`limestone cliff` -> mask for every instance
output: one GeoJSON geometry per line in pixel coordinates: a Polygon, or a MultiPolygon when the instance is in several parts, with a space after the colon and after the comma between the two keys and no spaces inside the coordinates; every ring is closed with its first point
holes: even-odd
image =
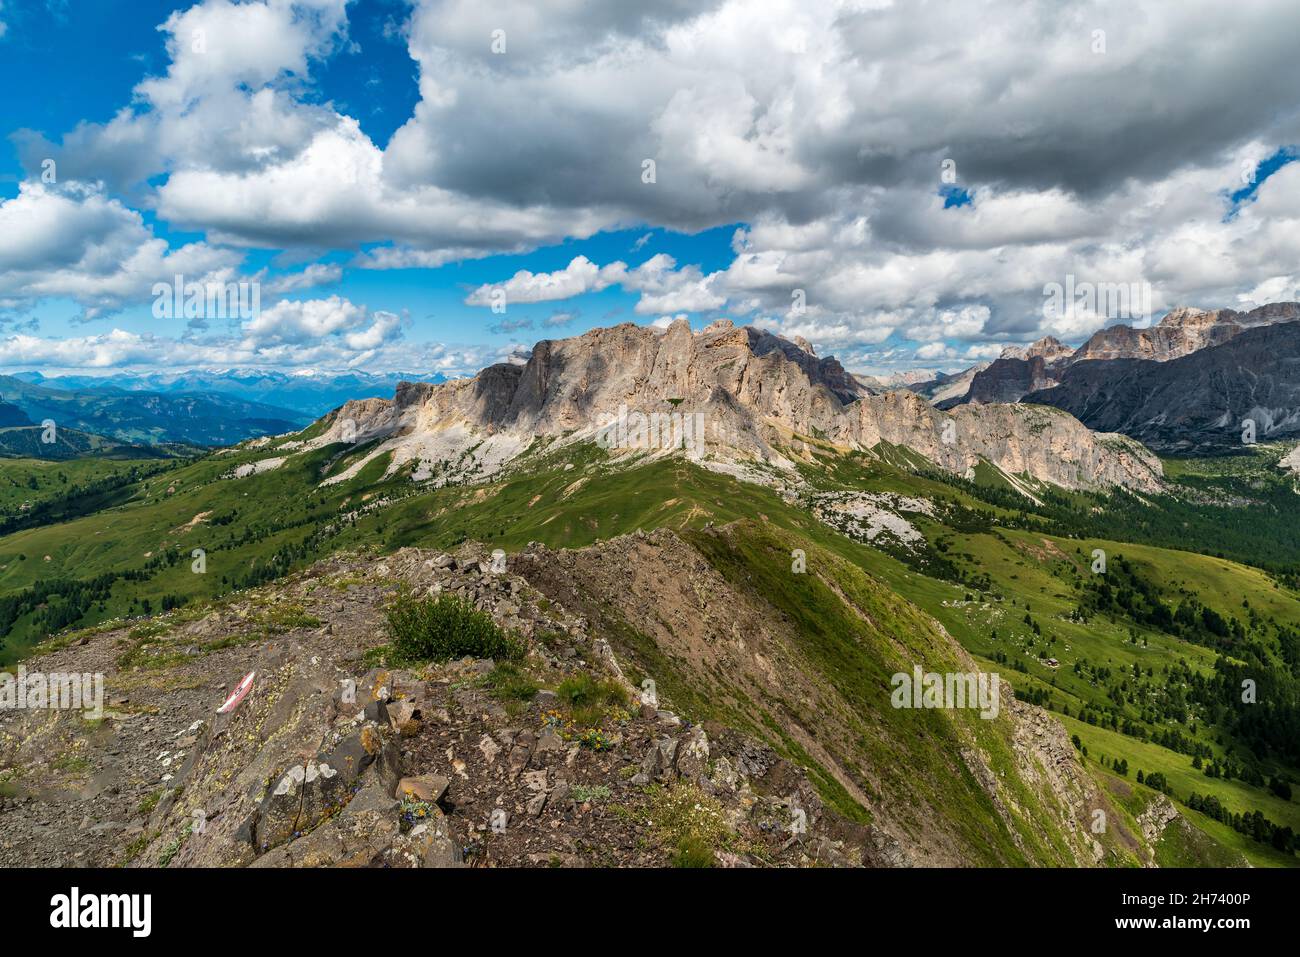
{"type": "MultiPolygon", "coordinates": [[[[594,330],[574,338],[538,342],[526,363],[493,365],[470,379],[435,385],[402,383],[392,401],[351,402],[335,412],[314,444],[379,441],[370,455],[392,452],[390,471],[414,462],[417,475],[427,475],[440,462],[471,453],[479,475],[490,474],[541,437],[573,441],[594,440],[623,414],[697,417],[703,428],[698,445],[687,449],[698,458],[726,462],[756,460],[787,469],[816,442],[847,450],[870,450],[884,444],[907,447],[942,468],[962,475],[984,460],[1006,472],[1075,489],[1118,485],[1150,491],[1160,486],[1159,461],[1138,444],[1122,437],[1093,434],[1067,413],[1020,406],[967,407],[948,414],[907,391],[873,394],[831,357],[820,358],[788,339],[723,320],[695,333],[684,320],[660,330],[629,324],[594,330]]],[[[364,466],[362,458],[340,479],[364,466]]]]}

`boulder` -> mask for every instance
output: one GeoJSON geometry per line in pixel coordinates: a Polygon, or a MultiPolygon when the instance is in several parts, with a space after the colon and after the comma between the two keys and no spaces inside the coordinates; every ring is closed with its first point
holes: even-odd
{"type": "Polygon", "coordinates": [[[288,841],[313,827],[345,806],[354,792],[372,780],[391,795],[400,773],[400,753],[392,742],[386,740],[377,722],[365,722],[359,727],[331,733],[332,740],[312,759],[285,769],[258,808],[254,842],[255,849],[264,852],[288,841]],[[363,783],[362,775],[369,770],[371,775],[363,783]]]}
{"type": "Polygon", "coordinates": [[[399,799],[408,795],[416,800],[432,804],[440,801],[448,789],[450,781],[442,775],[424,774],[423,775],[403,777],[397,784],[396,795],[399,799]]]}
{"type": "Polygon", "coordinates": [[[397,810],[398,803],[377,784],[362,788],[339,815],[299,839],[271,850],[252,863],[253,867],[364,867],[382,863],[385,852],[402,838],[397,810]]]}
{"type": "Polygon", "coordinates": [[[710,749],[708,738],[703,728],[696,726],[684,735],[677,748],[676,767],[678,774],[689,780],[697,782],[707,776],[709,763],[710,749]]]}

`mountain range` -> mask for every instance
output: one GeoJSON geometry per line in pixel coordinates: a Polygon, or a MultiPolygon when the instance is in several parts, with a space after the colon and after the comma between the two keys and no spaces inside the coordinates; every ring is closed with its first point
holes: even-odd
{"type": "MultiPolygon", "coordinates": [[[[810,459],[816,446],[859,451],[903,449],[941,469],[968,476],[984,463],[1006,474],[1073,488],[1121,485],[1144,491],[1160,487],[1161,465],[1144,447],[1121,436],[1094,434],[1070,415],[1024,405],[965,406],[946,414],[907,390],[873,394],[832,357],[818,358],[808,346],[723,319],[696,333],[681,319],[664,330],[625,324],[569,339],[538,342],[526,363],[502,363],[485,369],[473,378],[440,384],[402,384],[392,400],[350,401],[326,419],[328,426],[311,444],[318,448],[347,436],[372,446],[339,479],[352,476],[383,456],[389,475],[407,466],[419,477],[449,466],[485,478],[528,449],[538,437],[560,442],[590,441],[628,412],[643,416],[700,416],[693,456],[707,467],[737,471],[777,483],[797,480],[797,464],[810,459]]],[[[639,451],[634,443],[620,452],[639,451]]]]}
{"type": "Polygon", "coordinates": [[[12,429],[40,429],[43,423],[52,422],[56,430],[85,433],[110,440],[113,445],[144,446],[216,446],[237,442],[250,437],[291,431],[309,422],[311,417],[294,411],[214,393],[184,393],[126,392],[113,388],[56,389],[14,377],[0,376],[0,402],[27,420],[21,422],[13,411],[7,413],[12,429]]]}
{"type": "Polygon", "coordinates": [[[1056,407],[1071,413],[1090,428],[1123,433],[1165,453],[1229,451],[1241,446],[1244,422],[1251,419],[1257,441],[1300,437],[1300,374],[1294,361],[1300,339],[1300,303],[1273,303],[1242,313],[1229,309],[1208,311],[1183,307],[1170,311],[1156,326],[1144,330],[1118,324],[1099,331],[1075,350],[1049,336],[1023,348],[1010,348],[985,368],[972,370],[965,394],[935,398],[938,407],[950,410],[965,404],[1029,403],[1056,407]]]}
{"type": "Polygon", "coordinates": [[[349,400],[391,394],[399,381],[416,378],[432,382],[446,381],[440,373],[420,376],[410,373],[372,373],[358,370],[337,372],[308,370],[290,372],[252,369],[194,370],[171,372],[118,372],[100,376],[68,374],[50,377],[34,371],[18,373],[13,377],[29,383],[67,391],[92,391],[117,390],[134,393],[143,392],[162,394],[217,394],[317,417],[349,400]]]}
{"type": "Polygon", "coordinates": [[[1021,401],[1052,406],[1069,412],[1091,428],[1122,432],[1163,453],[1240,449],[1250,421],[1249,441],[1271,441],[1300,437],[1300,321],[1246,329],[1225,342],[1164,361],[1131,358],[1079,360],[1065,368],[1057,383],[1028,392],[1021,401]]]}

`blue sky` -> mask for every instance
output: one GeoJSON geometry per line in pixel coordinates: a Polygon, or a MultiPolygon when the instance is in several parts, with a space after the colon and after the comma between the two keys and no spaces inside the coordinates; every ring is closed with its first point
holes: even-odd
{"type": "Polygon", "coordinates": [[[962,4],[938,0],[929,11],[773,0],[757,11],[736,0],[686,0],[662,10],[626,3],[582,8],[560,0],[203,0],[199,2],[0,0],[0,86],[0,162],[0,370],[223,366],[368,368],[467,373],[535,342],[621,321],[655,323],[683,314],[697,327],[723,317],[802,337],[861,371],[964,367],[1047,334],[1075,343],[1113,321],[1152,322],[1174,305],[1244,308],[1297,296],[1300,220],[1295,56],[1283,39],[1300,20],[1292,3],[1265,3],[1232,13],[1196,0],[1194,15],[1176,16],[1161,5],[1088,2],[1073,16],[1025,23],[1011,2],[991,4],[979,50],[932,26],[962,4]],[[259,284],[259,317],[156,318],[153,288],[182,271],[188,281],[259,284]],[[1140,318],[1043,311],[1045,285],[1075,281],[1148,284],[1154,309],[1140,318]],[[1139,64],[1149,95],[1128,96],[1139,64]],[[489,308],[492,290],[504,290],[505,313],[489,308]],[[1100,53],[1092,36],[1100,24],[1109,38],[1100,53]]]}

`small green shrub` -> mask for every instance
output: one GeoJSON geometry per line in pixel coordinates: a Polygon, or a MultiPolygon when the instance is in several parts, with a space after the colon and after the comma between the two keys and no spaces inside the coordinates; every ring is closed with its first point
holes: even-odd
{"type": "Polygon", "coordinates": [[[496,659],[515,659],[522,657],[523,649],[518,640],[507,634],[494,623],[490,615],[474,607],[470,602],[453,595],[443,594],[434,599],[420,599],[405,593],[392,603],[385,612],[391,640],[391,662],[398,665],[426,661],[441,662],[465,656],[496,659]]]}

